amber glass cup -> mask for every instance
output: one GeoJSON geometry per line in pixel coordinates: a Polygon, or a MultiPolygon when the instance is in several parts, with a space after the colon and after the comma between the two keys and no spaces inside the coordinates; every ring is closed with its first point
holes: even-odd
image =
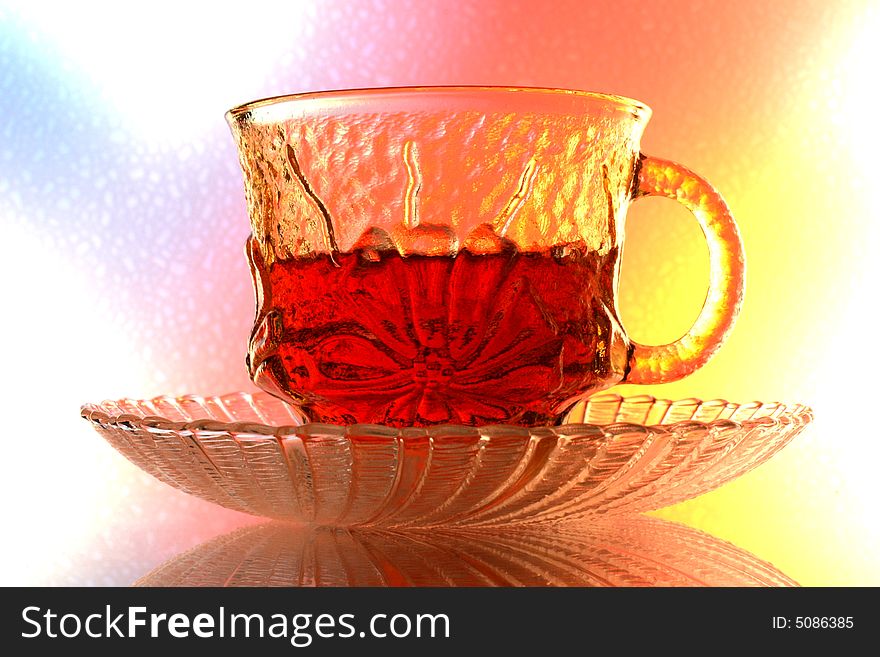
{"type": "Polygon", "coordinates": [[[338,91],[272,98],[237,107],[226,114],[239,149],[252,228],[247,250],[257,296],[257,312],[246,364],[256,385],[295,404],[313,421],[339,424],[372,423],[399,427],[444,424],[556,424],[577,400],[617,383],[658,383],[678,380],[703,365],[720,346],[736,317],[743,295],[744,267],[741,237],[725,203],[708,182],[679,164],[640,154],[639,141],[651,111],[639,102],[611,95],[561,90],[460,87],[338,91]],[[691,211],[701,226],[709,247],[710,279],[706,302],[692,329],[671,345],[647,346],[630,341],[620,324],[616,296],[626,210],[632,200],[649,195],[674,198],[691,211]]]}

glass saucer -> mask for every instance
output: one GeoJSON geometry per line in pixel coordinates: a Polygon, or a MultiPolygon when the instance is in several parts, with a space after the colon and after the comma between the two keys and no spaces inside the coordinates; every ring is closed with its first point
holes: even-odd
{"type": "Polygon", "coordinates": [[[244,528],[216,538],[175,557],[135,582],[139,586],[616,586],[795,586],[794,582],[771,565],[733,545],[692,528],[640,515],[540,525],[536,526],[411,529],[337,528],[292,525],[276,522],[244,528]]]}
{"type": "Polygon", "coordinates": [[[235,510],[262,516],[338,526],[368,525],[393,526],[480,525],[553,520],[589,514],[629,513],[660,508],[705,493],[763,463],[795,437],[813,419],[810,408],[797,404],[657,399],[647,396],[625,398],[607,393],[591,397],[568,425],[528,428],[500,425],[473,427],[449,425],[398,429],[375,425],[338,426],[305,422],[295,408],[266,393],[234,393],[215,397],[160,397],[150,400],[127,399],[84,405],[80,413],[123,455],[150,474],[179,489],[235,510]]]}

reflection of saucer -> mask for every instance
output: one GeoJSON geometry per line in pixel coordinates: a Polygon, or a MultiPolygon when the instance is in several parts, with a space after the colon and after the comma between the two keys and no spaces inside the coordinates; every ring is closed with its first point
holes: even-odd
{"type": "Polygon", "coordinates": [[[657,400],[647,396],[624,398],[606,393],[592,398],[576,419],[584,423],[528,429],[501,425],[486,427],[440,426],[427,429],[394,429],[373,425],[336,426],[304,423],[294,408],[267,394],[236,393],[220,397],[162,397],[147,401],[123,400],[82,407],[82,414],[113,446],[135,464],[166,483],[232,509],[270,517],[302,520],[328,525],[410,525],[495,524],[656,509],[704,493],[762,463],[789,442],[813,418],[809,409],[800,405],[657,400]]]}
{"type": "Polygon", "coordinates": [[[168,561],[135,583],[142,586],[708,586],[790,586],[796,584],[769,564],[732,545],[698,531],[665,521],[637,515],[617,518],[528,527],[388,530],[316,528],[274,523],[245,528],[207,542],[168,561]]]}

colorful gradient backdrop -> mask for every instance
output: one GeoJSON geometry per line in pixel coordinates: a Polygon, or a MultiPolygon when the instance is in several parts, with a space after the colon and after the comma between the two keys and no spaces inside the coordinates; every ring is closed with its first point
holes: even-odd
{"type": "MultiPolygon", "coordinates": [[[[248,229],[238,160],[222,114],[228,107],[255,98],[307,90],[413,84],[483,84],[561,87],[611,92],[641,99],[655,110],[642,145],[645,152],[682,162],[710,179],[726,197],[742,229],[749,264],[744,310],[731,340],[705,369],[678,384],[635,390],[660,396],[803,401],[814,406],[817,421],[802,437],[762,468],[702,498],[659,512],[738,544],[805,584],[880,584],[880,533],[875,378],[880,367],[876,344],[878,209],[873,160],[880,147],[875,111],[875,62],[880,60],[880,8],[876,2],[489,2],[253,2],[226,8],[219,3],[48,3],[31,1],[0,4],[0,243],[2,391],[6,467],[0,485],[5,539],[0,543],[0,583],[127,584],[175,553],[252,519],[172,491],[125,462],[77,417],[80,403],[110,397],[225,392],[250,386],[242,362],[254,304],[242,248],[248,229]]],[[[621,296],[623,319],[632,336],[643,343],[672,340],[691,324],[706,292],[707,258],[700,231],[686,211],[664,200],[644,200],[632,207],[628,223],[621,296]]]]}

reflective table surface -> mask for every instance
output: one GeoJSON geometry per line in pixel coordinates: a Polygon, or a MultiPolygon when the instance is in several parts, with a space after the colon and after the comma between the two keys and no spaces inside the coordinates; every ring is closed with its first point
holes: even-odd
{"type": "MultiPolygon", "coordinates": [[[[7,540],[1,544],[0,579],[4,584],[39,585],[348,585],[359,586],[414,585],[437,586],[472,585],[623,585],[731,585],[854,584],[876,582],[876,573],[855,568],[874,563],[866,543],[851,545],[835,559],[817,563],[816,556],[834,544],[835,531],[822,533],[806,507],[800,516],[786,517],[779,511],[787,496],[754,504],[752,514],[733,519],[740,532],[713,532],[713,522],[721,520],[730,528],[731,519],[693,512],[722,504],[730,496],[748,497],[754,478],[779,477],[827,435],[819,420],[766,464],[712,492],[647,515],[596,516],[550,523],[451,528],[338,529],[275,522],[230,510],[179,491],[143,472],[116,452],[74,411],[66,414],[47,408],[43,419],[55,422],[56,431],[41,438],[45,448],[37,467],[11,473],[5,484],[18,483],[17,494],[5,494],[7,540]]],[[[8,443],[11,462],[34,463],[32,451],[41,439],[39,431],[8,443]]]]}

